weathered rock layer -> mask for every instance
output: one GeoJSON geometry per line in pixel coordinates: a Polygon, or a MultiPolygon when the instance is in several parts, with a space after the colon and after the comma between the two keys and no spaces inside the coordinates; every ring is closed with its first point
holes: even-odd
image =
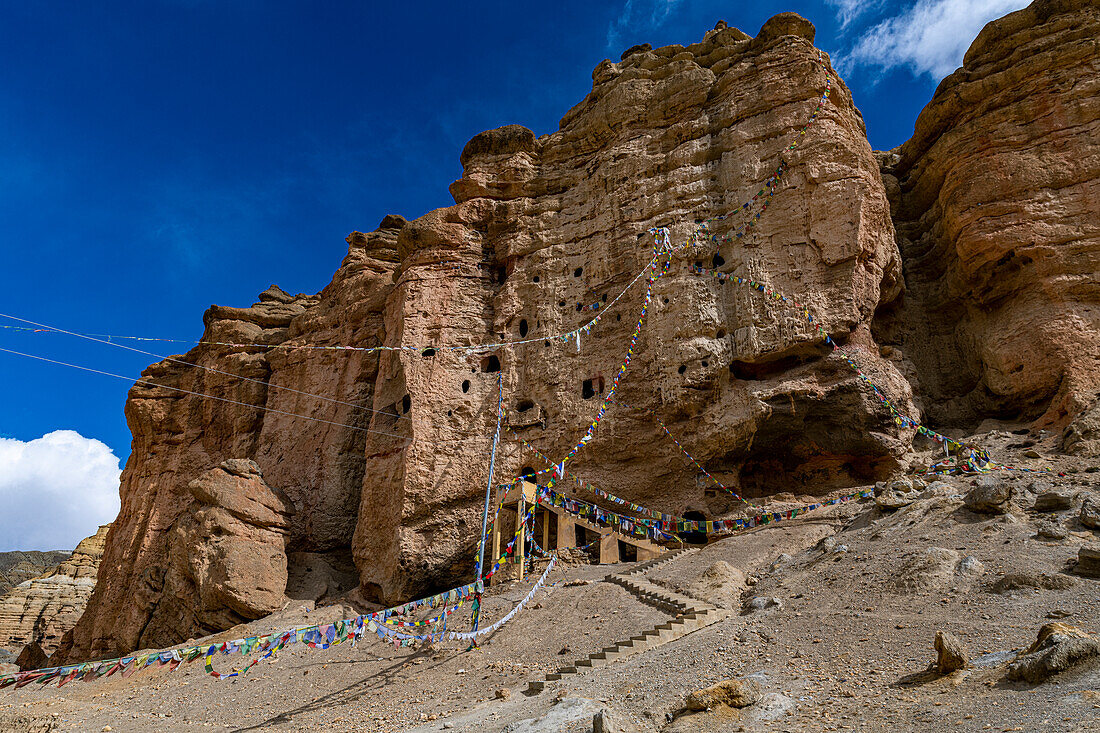
{"type": "Polygon", "coordinates": [[[56,648],[63,635],[77,623],[93,591],[109,525],[103,525],[95,535],[82,540],[71,554],[58,565],[39,576],[22,582],[0,598],[0,646],[21,649],[24,645],[34,643],[48,654],[56,648]]]}

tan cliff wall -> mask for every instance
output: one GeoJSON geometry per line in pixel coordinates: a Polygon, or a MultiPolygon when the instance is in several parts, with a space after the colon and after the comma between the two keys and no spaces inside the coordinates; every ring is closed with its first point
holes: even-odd
{"type": "MultiPolygon", "coordinates": [[[[625,354],[645,286],[635,286],[576,347],[555,339],[491,350],[346,352],[287,348],[296,345],[404,346],[477,344],[567,332],[593,316],[575,307],[616,296],[650,259],[650,226],[669,226],[678,242],[689,236],[695,219],[728,212],[750,198],[783,158],[791,165],[767,211],[746,240],[678,258],[661,281],[620,395],[633,409],[614,406],[572,470],[629,499],[668,511],[698,510],[716,518],[737,507],[727,495],[710,495],[649,414],[656,413],[713,474],[750,496],[869,482],[892,469],[908,443],[870,392],[795,311],[689,272],[695,262],[767,283],[811,306],[827,330],[902,407],[909,405],[909,386],[871,336],[871,317],[900,290],[901,267],[881,178],[849,91],[839,80],[816,122],[794,151],[787,151],[826,86],[810,23],[790,13],[771,19],[754,39],[723,24],[692,46],[636,47],[596,68],[591,93],[562,119],[559,131],[539,137],[516,125],[476,135],[462,152],[463,176],[450,187],[456,203],[410,222],[389,216],[376,232],[349,236],[349,256],[319,296],[289,296],[273,287],[250,309],[211,307],[203,340],[283,346],[279,349],[197,346],[182,359],[257,380],[250,382],[169,362],[151,366],[145,376],[159,384],[225,397],[239,404],[217,402],[158,387],[134,386],[125,409],[135,442],[122,479],[122,510],[109,535],[98,585],[85,614],[56,658],[74,659],[178,642],[259,611],[180,562],[177,540],[220,505],[197,502],[194,480],[228,481],[217,467],[231,458],[255,461],[252,493],[279,509],[278,531],[264,535],[274,564],[284,552],[293,579],[297,556],[354,559],[365,596],[388,603],[471,575],[497,400],[498,375],[518,433],[551,455],[562,455],[584,433],[625,354]],[[314,423],[260,408],[316,417],[314,423]]],[[[497,463],[502,479],[543,464],[506,434],[497,463]]],[[[204,553],[222,573],[226,554],[204,553]]],[[[713,227],[722,234],[737,220],[713,227]]]]}
{"type": "Polygon", "coordinates": [[[59,643],[63,634],[73,627],[81,616],[94,589],[98,568],[104,549],[109,525],[103,525],[95,534],[81,541],[70,555],[57,565],[36,577],[21,582],[0,598],[0,647],[10,647],[17,652],[26,644],[35,643],[47,654],[53,652],[59,643]]]}
{"type": "Polygon", "coordinates": [[[915,366],[915,389],[927,414],[938,424],[973,426],[987,416],[1021,419],[1060,427],[1095,401],[1100,383],[1100,54],[1100,3],[1095,0],[1042,0],[985,26],[966,54],[963,67],[944,79],[917,121],[914,138],[884,157],[886,183],[893,189],[898,240],[905,262],[906,295],[883,313],[875,328],[881,341],[902,347],[915,366]]]}

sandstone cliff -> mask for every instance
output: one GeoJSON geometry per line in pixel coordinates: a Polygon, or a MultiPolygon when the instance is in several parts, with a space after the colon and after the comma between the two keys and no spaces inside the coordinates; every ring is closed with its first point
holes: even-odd
{"type": "MultiPolygon", "coordinates": [[[[895,189],[896,229],[905,264],[905,296],[883,312],[875,332],[882,341],[902,347],[915,368],[915,388],[928,415],[937,423],[971,427],[987,416],[1021,419],[1060,427],[1096,401],[1100,380],[1100,145],[1100,4],[1094,0],[1039,0],[1027,8],[986,25],[966,54],[963,67],[944,79],[917,121],[914,137],[884,159],[887,186],[895,189]]],[[[1096,444],[1095,427],[1082,426],[1067,437],[1082,450],[1096,444]]]]}
{"type": "Polygon", "coordinates": [[[109,525],[104,525],[93,535],[81,541],[72,553],[57,565],[37,577],[23,581],[0,598],[0,647],[7,647],[17,650],[28,644],[38,644],[45,653],[51,653],[57,646],[63,634],[74,626],[82,614],[95,585],[97,572],[104,549],[109,525]]]}
{"type": "MultiPolygon", "coordinates": [[[[723,24],[691,46],[637,47],[595,68],[591,93],[563,117],[558,131],[540,137],[517,125],[480,133],[462,151],[463,176],[450,187],[456,203],[411,222],[388,216],[374,233],[350,235],[348,257],[319,296],[291,296],[272,286],[251,309],[213,307],[206,312],[204,341],[255,344],[244,348],[202,344],[180,359],[254,381],[164,361],[144,373],[157,384],[220,396],[235,405],[141,384],[132,388],[125,412],[135,440],[122,479],[122,509],[109,535],[99,583],[84,616],[56,658],[74,659],[181,641],[234,618],[210,613],[210,599],[175,535],[196,516],[194,480],[228,459],[250,459],[295,512],[278,531],[291,580],[299,574],[296,557],[322,558],[336,568],[353,556],[365,597],[389,602],[470,576],[497,402],[497,378],[519,434],[552,455],[564,453],[584,432],[627,349],[631,325],[639,316],[641,290],[632,290],[576,348],[555,339],[491,350],[437,349],[354,352],[293,347],[335,345],[399,347],[476,344],[567,332],[592,316],[581,307],[615,296],[649,260],[652,226],[668,226],[681,242],[698,218],[735,211],[785,159],[790,168],[764,217],[746,240],[679,259],[661,281],[621,396],[634,409],[614,408],[574,466],[577,473],[623,496],[669,511],[692,509],[717,517],[735,508],[728,496],[709,492],[646,411],[656,412],[712,473],[751,496],[869,482],[891,470],[908,443],[870,391],[794,311],[689,272],[696,262],[765,282],[798,297],[818,314],[826,328],[903,408],[910,388],[889,360],[881,359],[869,325],[878,308],[897,297],[902,275],[885,193],[858,111],[842,81],[797,149],[786,152],[826,86],[810,23],[791,13],[771,19],[754,39],[723,24]]],[[[516,441],[505,439],[497,465],[502,478],[542,464],[516,441]]],[[[733,220],[714,226],[718,234],[733,230],[733,220]]],[[[213,605],[234,610],[224,593],[213,605]]]]}

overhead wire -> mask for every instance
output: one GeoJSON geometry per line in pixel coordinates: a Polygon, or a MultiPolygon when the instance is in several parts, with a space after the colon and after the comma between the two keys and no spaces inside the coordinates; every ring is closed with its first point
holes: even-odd
{"type": "Polygon", "coordinates": [[[173,391],[273,413],[309,420],[363,432],[377,434],[397,438],[411,442],[411,438],[396,434],[299,414],[244,402],[141,379],[135,380],[127,376],[70,363],[41,356],[0,347],[0,352],[11,354],[84,371],[112,377],[131,382],[136,385],[161,388],[173,391]]]}

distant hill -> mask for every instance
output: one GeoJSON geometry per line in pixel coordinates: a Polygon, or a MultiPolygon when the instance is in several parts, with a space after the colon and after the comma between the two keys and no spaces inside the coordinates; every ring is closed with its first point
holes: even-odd
{"type": "Polygon", "coordinates": [[[38,576],[67,559],[72,552],[68,550],[55,550],[53,551],[22,551],[0,552],[0,595],[7,594],[11,589],[24,581],[38,576]]]}

